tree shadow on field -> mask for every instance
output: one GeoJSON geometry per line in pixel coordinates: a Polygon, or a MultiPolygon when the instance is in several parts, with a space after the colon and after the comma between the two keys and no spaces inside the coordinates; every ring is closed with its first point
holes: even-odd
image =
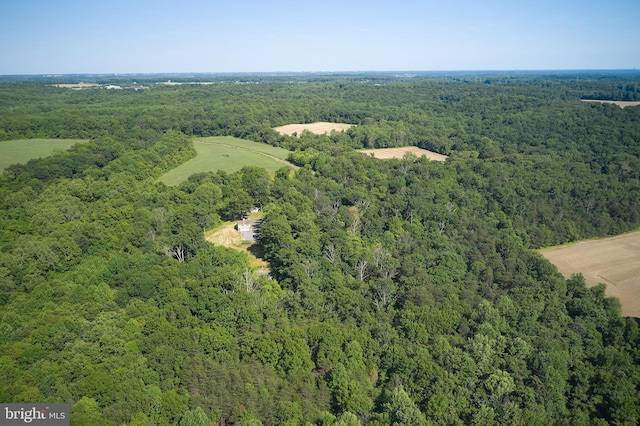
{"type": "Polygon", "coordinates": [[[264,249],[261,243],[257,242],[252,243],[247,249],[247,251],[256,257],[256,258],[264,260],[264,249]]]}

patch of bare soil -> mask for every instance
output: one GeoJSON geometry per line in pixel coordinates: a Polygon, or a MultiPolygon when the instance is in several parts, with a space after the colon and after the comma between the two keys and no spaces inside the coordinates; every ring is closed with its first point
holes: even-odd
{"type": "Polygon", "coordinates": [[[585,241],[567,246],[563,246],[541,250],[540,253],[557,267],[560,272],[567,278],[576,273],[581,272],[585,278],[587,286],[591,287],[600,283],[607,284],[606,296],[618,298],[621,303],[623,316],[640,318],[640,231],[609,238],[585,241]]]}
{"type": "Polygon", "coordinates": [[[445,161],[448,157],[448,156],[413,146],[408,147],[391,148],[369,149],[358,150],[368,155],[373,154],[375,158],[384,159],[392,159],[390,158],[402,159],[407,152],[411,152],[418,157],[425,156],[430,160],[439,161],[445,161]]]}
{"type": "Polygon", "coordinates": [[[347,130],[354,125],[350,124],[325,122],[324,122],[315,122],[317,123],[301,124],[291,124],[274,128],[278,133],[291,136],[295,134],[300,135],[304,129],[316,134],[329,134],[332,130],[341,131],[347,130]]]}

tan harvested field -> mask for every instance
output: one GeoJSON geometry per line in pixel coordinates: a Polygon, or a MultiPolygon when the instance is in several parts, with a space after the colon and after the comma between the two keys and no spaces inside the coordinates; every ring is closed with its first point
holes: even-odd
{"type": "Polygon", "coordinates": [[[348,129],[353,126],[352,124],[321,122],[315,122],[317,123],[301,124],[291,124],[274,128],[278,133],[286,135],[293,136],[294,133],[300,135],[304,129],[316,134],[327,134],[334,130],[339,131],[343,131],[348,129]]]}
{"type": "Polygon", "coordinates": [[[439,161],[445,161],[448,157],[448,156],[413,146],[408,147],[392,148],[370,149],[364,149],[358,151],[368,155],[373,154],[375,158],[384,159],[389,159],[394,158],[401,159],[409,151],[418,157],[425,156],[430,160],[439,161]]]}
{"type": "Polygon", "coordinates": [[[617,105],[622,108],[636,106],[640,105],[640,102],[634,101],[618,101],[600,100],[582,99],[583,102],[593,102],[606,103],[613,104],[617,105]]]}
{"type": "Polygon", "coordinates": [[[576,273],[581,272],[585,278],[587,286],[591,287],[599,283],[607,284],[606,292],[607,296],[618,298],[622,305],[622,316],[640,318],[640,232],[634,232],[610,238],[584,241],[575,244],[540,250],[541,254],[555,265],[562,274],[567,278],[576,273]]]}

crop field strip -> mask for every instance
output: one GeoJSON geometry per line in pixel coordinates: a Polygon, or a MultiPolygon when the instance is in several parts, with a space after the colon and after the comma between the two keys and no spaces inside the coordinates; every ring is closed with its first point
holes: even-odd
{"type": "Polygon", "coordinates": [[[412,153],[418,157],[425,156],[430,160],[437,161],[446,161],[448,156],[413,146],[409,147],[391,148],[367,149],[360,150],[358,151],[368,155],[373,154],[374,157],[381,159],[389,159],[393,158],[400,159],[408,152],[412,153]]]}
{"type": "Polygon", "coordinates": [[[342,131],[347,130],[353,126],[352,124],[325,122],[314,122],[316,123],[300,124],[291,124],[274,128],[274,130],[280,133],[280,134],[292,136],[295,134],[300,135],[305,129],[315,134],[328,134],[332,131],[342,131]]]}
{"type": "Polygon", "coordinates": [[[640,105],[640,102],[630,101],[616,101],[604,100],[586,99],[582,99],[583,102],[605,103],[616,105],[622,108],[638,106],[640,105]]]}

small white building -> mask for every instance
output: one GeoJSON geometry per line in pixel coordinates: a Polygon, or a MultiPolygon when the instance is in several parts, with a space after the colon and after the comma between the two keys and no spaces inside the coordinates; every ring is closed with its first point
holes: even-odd
{"type": "Polygon", "coordinates": [[[262,221],[262,219],[254,220],[245,219],[236,223],[236,229],[241,233],[242,239],[246,241],[255,242],[258,237],[258,235],[262,221]]]}
{"type": "Polygon", "coordinates": [[[251,232],[252,230],[253,221],[249,220],[243,220],[236,223],[236,229],[242,233],[247,232],[251,232]]]}

